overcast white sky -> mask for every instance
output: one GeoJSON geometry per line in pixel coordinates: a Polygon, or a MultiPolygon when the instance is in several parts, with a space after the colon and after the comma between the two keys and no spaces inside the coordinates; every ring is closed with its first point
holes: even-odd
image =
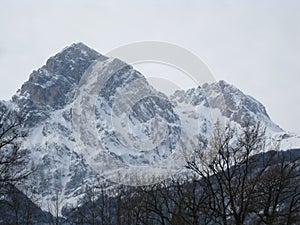
{"type": "Polygon", "coordinates": [[[176,44],[191,51],[200,57],[209,67],[217,79],[223,79],[233,84],[246,93],[251,95],[263,103],[272,119],[284,129],[300,133],[300,93],[299,89],[300,81],[300,1],[294,0],[277,1],[275,0],[237,1],[216,0],[198,1],[194,0],[128,1],[103,1],[99,0],[75,1],[55,1],[26,0],[22,1],[0,0],[0,99],[9,99],[27,78],[33,70],[42,66],[49,57],[74,42],[83,42],[101,53],[105,53],[116,47],[133,42],[147,40],[156,40],[176,44]]]}

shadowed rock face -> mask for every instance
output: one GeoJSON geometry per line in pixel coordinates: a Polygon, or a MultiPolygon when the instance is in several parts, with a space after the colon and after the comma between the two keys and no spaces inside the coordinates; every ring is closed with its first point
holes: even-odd
{"type": "Polygon", "coordinates": [[[28,81],[23,84],[20,91],[20,96],[28,96],[28,100],[32,105],[36,105],[37,107],[46,106],[56,109],[62,108],[62,107],[71,102],[74,95],[74,90],[85,70],[97,59],[103,60],[107,58],[81,43],[77,44],[74,44],[52,57],[48,59],[46,65],[36,71],[33,71],[28,81]]]}
{"type": "Polygon", "coordinates": [[[214,83],[209,84],[205,83],[197,88],[193,88],[186,91],[176,91],[171,97],[172,101],[176,103],[189,102],[194,106],[201,105],[214,109],[219,109],[220,113],[225,117],[231,120],[236,122],[242,126],[249,124],[255,124],[259,120],[265,121],[272,122],[264,106],[259,102],[250,96],[245,94],[235,87],[222,80],[221,81],[214,83]]]}
{"type": "Polygon", "coordinates": [[[239,90],[233,86],[223,81],[218,82],[220,89],[221,93],[222,93],[226,108],[222,111],[223,115],[230,118],[243,126],[247,123],[251,124],[255,124],[257,122],[253,115],[260,115],[267,118],[265,119],[270,119],[266,111],[264,106],[262,104],[251,97],[246,95],[239,90]]]}

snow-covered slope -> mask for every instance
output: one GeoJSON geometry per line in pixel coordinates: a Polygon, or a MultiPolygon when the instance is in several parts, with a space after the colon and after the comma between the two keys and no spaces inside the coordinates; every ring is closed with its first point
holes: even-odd
{"type": "Polygon", "coordinates": [[[253,124],[259,121],[267,128],[267,134],[273,142],[281,141],[282,149],[300,148],[300,137],[287,133],[271,121],[264,106],[256,100],[224,81],[208,84],[185,91],[177,91],[169,98],[149,85],[143,75],[125,63],[117,59],[110,59],[100,54],[79,42],[64,49],[56,55],[50,58],[44,66],[31,74],[29,79],[7,105],[18,108],[22,111],[28,112],[28,117],[25,122],[30,129],[29,136],[22,145],[31,152],[28,158],[31,162],[28,166],[37,169],[24,186],[18,187],[22,190],[30,188],[38,197],[32,200],[45,210],[52,211],[56,200],[61,208],[75,206],[84,193],[86,185],[113,185],[109,183],[102,183],[106,178],[107,168],[113,168],[109,172],[113,173],[116,168],[110,165],[110,161],[106,161],[107,157],[117,160],[122,168],[138,166],[148,168],[160,161],[167,159],[172,155],[179,143],[188,149],[192,149],[201,140],[209,138],[214,123],[217,119],[231,122],[241,127],[246,126],[245,122],[253,124]],[[105,157],[98,150],[78,148],[78,138],[84,143],[88,142],[89,133],[78,133],[77,127],[81,132],[87,128],[81,125],[87,122],[88,117],[81,117],[86,112],[77,105],[79,99],[80,106],[85,106],[82,86],[82,79],[87,69],[94,65],[99,72],[101,79],[111,73],[100,90],[96,98],[94,111],[96,136],[89,136],[98,138],[101,143],[101,151],[106,153],[105,157]],[[121,65],[121,69],[115,70],[116,66],[121,65]],[[75,119],[80,119],[79,127],[75,119]],[[132,82],[137,85],[131,87],[132,82]]]}

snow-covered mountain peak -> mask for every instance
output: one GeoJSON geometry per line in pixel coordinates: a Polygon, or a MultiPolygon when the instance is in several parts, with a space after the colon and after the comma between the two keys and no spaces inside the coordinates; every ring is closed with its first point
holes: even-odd
{"type": "Polygon", "coordinates": [[[101,171],[111,167],[105,157],[92,149],[90,158],[85,158],[82,149],[77,148],[74,112],[74,106],[78,97],[83,92],[78,92],[87,74],[87,69],[93,69],[93,65],[97,65],[103,82],[95,98],[95,107],[82,107],[78,107],[79,130],[88,132],[77,135],[87,142],[91,140],[87,136],[96,137],[104,150],[122,166],[126,167],[135,166],[151,166],[160,161],[167,160],[172,155],[180,140],[189,149],[193,149],[200,139],[208,138],[212,130],[214,119],[212,114],[215,113],[225,120],[242,126],[246,123],[255,123],[259,121],[267,128],[268,134],[277,140],[285,140],[285,146],[300,142],[300,138],[294,138],[292,143],[290,138],[279,126],[272,122],[263,105],[252,97],[245,94],[237,88],[223,81],[203,85],[184,91],[177,91],[168,99],[164,94],[160,93],[150,86],[145,77],[131,66],[117,59],[108,58],[81,43],[75,43],[48,59],[46,64],[31,74],[28,81],[23,84],[19,92],[13,98],[11,104],[5,104],[5,107],[17,107],[22,111],[28,112],[30,116],[26,122],[30,129],[29,135],[23,146],[31,151],[30,156],[33,165],[37,165],[40,170],[35,172],[33,180],[29,180],[27,185],[34,187],[43,203],[37,202],[42,207],[47,205],[54,195],[60,194],[61,208],[71,204],[75,204],[84,192],[83,184],[92,184],[103,178],[101,171]],[[89,129],[85,130],[80,128],[90,128],[85,126],[91,118],[95,119],[94,136],[90,135],[89,129]],[[91,117],[81,117],[88,114],[82,109],[91,109],[91,117]],[[146,149],[154,140],[158,140],[153,145],[153,149],[146,149]],[[141,146],[147,151],[139,151],[141,146]]]}

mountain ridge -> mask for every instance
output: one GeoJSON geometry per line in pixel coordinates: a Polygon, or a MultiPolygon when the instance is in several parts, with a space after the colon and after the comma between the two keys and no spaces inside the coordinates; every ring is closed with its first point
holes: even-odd
{"type": "MultiPolygon", "coordinates": [[[[257,100],[224,81],[204,85],[184,91],[180,90],[171,95],[169,100],[161,98],[154,88],[150,86],[142,74],[134,69],[130,65],[124,64],[125,66],[111,76],[97,98],[95,115],[97,127],[97,134],[104,147],[116,159],[120,161],[120,165],[150,166],[161,160],[166,159],[174,153],[179,137],[186,142],[186,148],[191,148],[196,140],[200,138],[208,138],[213,126],[214,119],[220,118],[241,127],[245,126],[244,120],[253,124],[259,121],[267,128],[267,133],[273,141],[287,141],[280,149],[287,149],[288,144],[292,144],[295,148],[300,146],[300,140],[298,136],[287,137],[288,133],[284,131],[276,124],[272,122],[264,106],[257,100]],[[129,115],[129,127],[133,130],[132,135],[122,139],[110,120],[113,112],[113,102],[116,96],[122,96],[122,91],[129,83],[142,79],[145,89],[157,96],[144,98],[132,107],[133,111],[129,115]],[[148,140],[153,132],[153,125],[157,120],[165,125],[165,136],[160,145],[153,148],[151,152],[137,152],[133,146],[127,147],[128,142],[133,142],[141,138],[148,140]],[[289,138],[294,139],[290,143],[289,138]]],[[[99,168],[105,170],[98,158],[87,159],[77,147],[72,114],[79,83],[85,71],[96,61],[106,62],[102,65],[114,66],[108,62],[109,58],[99,53],[82,43],[75,43],[48,59],[45,65],[30,74],[29,80],[24,83],[19,91],[8,104],[30,114],[25,123],[30,129],[29,136],[22,146],[31,152],[28,158],[35,165],[41,169],[34,174],[34,179],[27,181],[25,185],[17,188],[23,190],[32,185],[40,196],[41,202],[34,202],[47,211],[45,203],[49,203],[54,196],[59,193],[61,204],[60,209],[76,206],[85,192],[83,184],[92,185],[106,178],[92,165],[101,164],[99,168]]],[[[109,68],[99,68],[104,70],[109,68]]]]}

